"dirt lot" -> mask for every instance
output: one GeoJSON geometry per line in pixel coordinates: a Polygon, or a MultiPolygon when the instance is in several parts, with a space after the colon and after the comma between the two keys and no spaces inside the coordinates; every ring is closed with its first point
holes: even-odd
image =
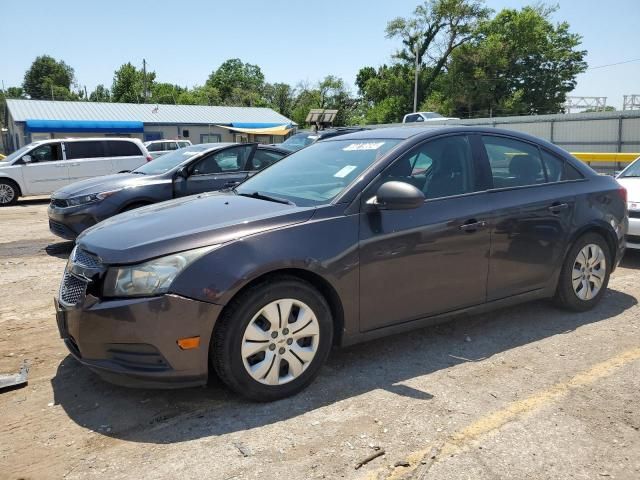
{"type": "Polygon", "coordinates": [[[108,385],[73,361],[57,335],[52,301],[70,248],[47,232],[46,201],[29,201],[0,211],[0,372],[16,371],[23,359],[31,361],[28,387],[0,394],[0,478],[201,478],[224,479],[267,478],[305,479],[318,478],[378,479],[397,478],[472,479],[640,478],[640,329],[638,320],[640,289],[640,254],[629,254],[612,278],[607,296],[596,310],[580,315],[559,311],[542,301],[377,341],[334,352],[318,380],[308,390],[293,398],[269,404],[251,404],[217,386],[179,391],[131,390],[108,385]],[[383,449],[385,453],[357,470],[356,463],[383,449]]]}

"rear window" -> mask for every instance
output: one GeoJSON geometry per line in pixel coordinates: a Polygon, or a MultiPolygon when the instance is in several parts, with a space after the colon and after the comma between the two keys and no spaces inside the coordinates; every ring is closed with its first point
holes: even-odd
{"type": "Polygon", "coordinates": [[[119,157],[128,156],[141,156],[142,153],[138,145],[133,142],[125,141],[106,141],[107,152],[107,156],[119,157]]]}
{"type": "Polygon", "coordinates": [[[106,156],[104,150],[102,141],[79,141],[75,142],[65,142],[66,159],[98,158],[106,156]]]}

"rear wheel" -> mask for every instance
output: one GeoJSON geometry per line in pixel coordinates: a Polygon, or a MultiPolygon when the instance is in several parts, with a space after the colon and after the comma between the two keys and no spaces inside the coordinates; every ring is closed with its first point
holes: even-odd
{"type": "Polygon", "coordinates": [[[609,246],[602,236],[591,232],[578,239],[571,249],[565,260],[557,289],[555,300],[559,306],[576,311],[585,311],[594,307],[600,300],[604,294],[608,284],[611,267],[611,258],[609,246]]]}
{"type": "Polygon", "coordinates": [[[8,206],[16,204],[19,196],[19,191],[17,186],[13,181],[1,179],[0,182],[0,206],[8,206]]]}
{"type": "Polygon", "coordinates": [[[258,401],[270,401],[293,395],[307,386],[315,377],[328,355],[332,344],[333,326],[330,309],[324,297],[311,285],[299,279],[290,277],[280,277],[272,281],[263,283],[249,289],[231,302],[216,327],[210,351],[211,361],[218,375],[231,389],[248,398],[258,401]]]}

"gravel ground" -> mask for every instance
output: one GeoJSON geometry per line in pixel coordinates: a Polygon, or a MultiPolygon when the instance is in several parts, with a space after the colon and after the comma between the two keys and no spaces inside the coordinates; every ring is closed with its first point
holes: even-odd
{"type": "Polygon", "coordinates": [[[545,302],[532,303],[339,350],[335,350],[316,383],[296,397],[269,404],[249,404],[214,382],[210,387],[177,391],[133,390],[108,385],[71,359],[57,334],[52,302],[70,247],[47,232],[46,201],[23,201],[17,206],[0,209],[0,372],[15,372],[24,359],[31,363],[28,387],[0,394],[0,478],[171,478],[400,479],[404,478],[467,479],[640,478],[640,332],[638,316],[640,254],[629,253],[612,277],[606,297],[596,310],[580,315],[559,311],[545,302]],[[357,470],[357,463],[384,452],[357,470]]]}

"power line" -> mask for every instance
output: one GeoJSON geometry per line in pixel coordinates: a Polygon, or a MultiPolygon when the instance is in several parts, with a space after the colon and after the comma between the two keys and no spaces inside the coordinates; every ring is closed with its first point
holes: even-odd
{"type": "Polygon", "coordinates": [[[608,64],[601,65],[592,67],[589,67],[588,70],[590,70],[604,68],[619,65],[640,61],[640,58],[635,58],[637,59],[632,59],[624,61],[608,64]]]}

